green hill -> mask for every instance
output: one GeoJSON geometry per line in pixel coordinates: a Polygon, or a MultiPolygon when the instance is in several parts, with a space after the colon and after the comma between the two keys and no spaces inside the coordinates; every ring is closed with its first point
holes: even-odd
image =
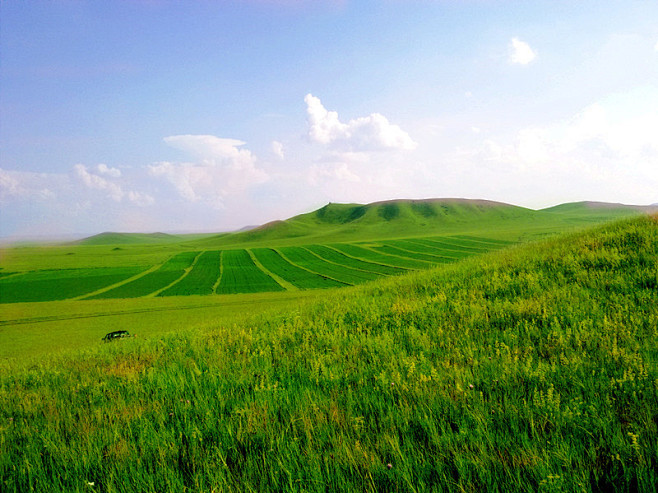
{"type": "MultiPolygon", "coordinates": [[[[310,305],[294,301],[281,312],[220,322],[200,333],[181,328],[178,334],[151,340],[125,340],[80,353],[15,367],[6,365],[0,373],[0,481],[4,491],[400,491],[654,491],[658,482],[658,386],[658,218],[642,216],[481,256],[443,267],[328,293],[310,305]]],[[[348,208],[328,210],[331,222],[345,221],[352,214],[348,208]]]]}
{"type": "Polygon", "coordinates": [[[163,233],[131,233],[105,232],[74,242],[74,244],[91,246],[96,245],[125,245],[148,244],[171,243],[179,241],[182,239],[180,236],[163,233]]]}
{"type": "Polygon", "coordinates": [[[516,228],[536,221],[538,213],[529,209],[491,201],[460,199],[428,199],[424,200],[394,200],[363,205],[359,204],[329,204],[315,211],[293,217],[283,221],[275,221],[246,232],[227,235],[221,238],[206,238],[201,244],[227,245],[231,244],[305,242],[351,241],[403,237],[424,236],[456,232],[462,233],[477,230],[494,229],[499,225],[504,229],[512,225],[516,228]]]}
{"type": "Polygon", "coordinates": [[[283,220],[274,221],[247,231],[206,238],[195,244],[200,247],[258,244],[269,245],[355,241],[451,234],[479,234],[513,240],[526,240],[599,222],[617,219],[642,212],[652,212],[652,207],[631,206],[586,202],[562,205],[538,211],[495,201],[448,198],[446,199],[394,200],[365,204],[340,204],[330,203],[315,211],[283,220]]]}
{"type": "Polygon", "coordinates": [[[657,213],[658,209],[657,205],[647,206],[628,205],[617,203],[611,203],[586,201],[581,202],[567,203],[544,209],[541,211],[561,215],[569,220],[579,222],[587,221],[596,222],[627,217],[643,213],[657,213]]]}

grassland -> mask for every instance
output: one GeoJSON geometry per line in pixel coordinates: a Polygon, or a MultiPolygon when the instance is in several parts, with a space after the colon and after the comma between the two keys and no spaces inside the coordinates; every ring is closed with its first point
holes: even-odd
{"type": "MultiPolygon", "coordinates": [[[[260,295],[293,297],[277,311],[220,320],[215,325],[158,337],[130,340],[30,363],[5,362],[0,377],[0,479],[3,491],[644,491],[654,492],[658,483],[658,220],[641,217],[470,258],[455,263],[344,289],[260,295]],[[321,292],[322,298],[299,304],[294,297],[321,292]]],[[[150,298],[148,302],[176,302],[179,297],[150,298]]],[[[101,300],[77,303],[120,303],[126,300],[101,300]]]]}
{"type": "MultiPolygon", "coordinates": [[[[143,245],[134,246],[130,243],[106,253],[107,246],[98,245],[98,259],[108,264],[103,267],[47,269],[7,272],[4,277],[0,276],[0,303],[81,299],[132,298],[154,296],[174,296],[269,292],[294,289],[311,289],[352,285],[370,281],[383,276],[401,275],[411,269],[421,269],[498,249],[509,243],[453,238],[447,236],[442,239],[385,240],[376,244],[361,242],[329,245],[311,244],[273,248],[262,248],[215,250],[195,250],[193,244],[182,243],[169,246],[169,256],[154,255],[146,258],[143,245]],[[129,265],[130,251],[134,251],[133,265],[129,265]]],[[[49,257],[55,262],[62,257],[58,249],[42,250],[42,257],[49,257]]],[[[17,256],[12,260],[21,267],[25,268],[21,258],[17,256]]],[[[75,257],[76,247],[67,246],[68,253],[75,257]]],[[[91,246],[79,247],[87,255],[91,246]]]]}

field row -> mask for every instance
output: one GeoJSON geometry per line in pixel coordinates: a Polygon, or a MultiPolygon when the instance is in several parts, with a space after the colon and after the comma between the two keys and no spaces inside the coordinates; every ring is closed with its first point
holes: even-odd
{"type": "Polygon", "coordinates": [[[0,278],[0,303],[32,301],[47,301],[76,298],[88,299],[129,298],[153,296],[203,295],[283,291],[287,289],[313,289],[339,287],[363,283],[386,276],[398,275],[413,270],[423,269],[504,247],[506,243],[496,240],[463,236],[391,240],[377,242],[227,250],[182,252],[174,255],[162,264],[151,268],[137,267],[46,270],[21,273],[4,273],[0,278]]]}

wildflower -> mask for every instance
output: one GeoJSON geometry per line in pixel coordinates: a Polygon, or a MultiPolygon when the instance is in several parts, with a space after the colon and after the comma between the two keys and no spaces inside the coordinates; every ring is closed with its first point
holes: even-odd
{"type": "Polygon", "coordinates": [[[91,487],[95,486],[95,482],[87,482],[87,485],[91,487]]]}
{"type": "Polygon", "coordinates": [[[474,389],[474,385],[473,384],[469,384],[469,389],[474,389]]]}
{"type": "Polygon", "coordinates": [[[393,467],[391,463],[387,463],[387,467],[388,469],[392,469],[392,467],[393,467]]]}
{"type": "Polygon", "coordinates": [[[391,387],[395,386],[395,383],[393,382],[392,381],[390,385],[391,387]]]}
{"type": "Polygon", "coordinates": [[[171,412],[170,411],[169,416],[173,416],[174,414],[175,413],[171,412]]]}

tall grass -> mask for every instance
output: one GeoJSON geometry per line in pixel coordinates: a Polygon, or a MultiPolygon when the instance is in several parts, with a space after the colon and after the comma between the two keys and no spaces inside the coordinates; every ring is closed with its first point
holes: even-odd
{"type": "Polygon", "coordinates": [[[2,491],[466,491],[657,491],[658,475],[658,221],[646,217],[500,252],[436,269],[336,292],[321,302],[206,333],[185,332],[149,342],[124,341],[72,357],[52,359],[26,370],[3,369],[0,379],[0,482],[2,491]]]}

